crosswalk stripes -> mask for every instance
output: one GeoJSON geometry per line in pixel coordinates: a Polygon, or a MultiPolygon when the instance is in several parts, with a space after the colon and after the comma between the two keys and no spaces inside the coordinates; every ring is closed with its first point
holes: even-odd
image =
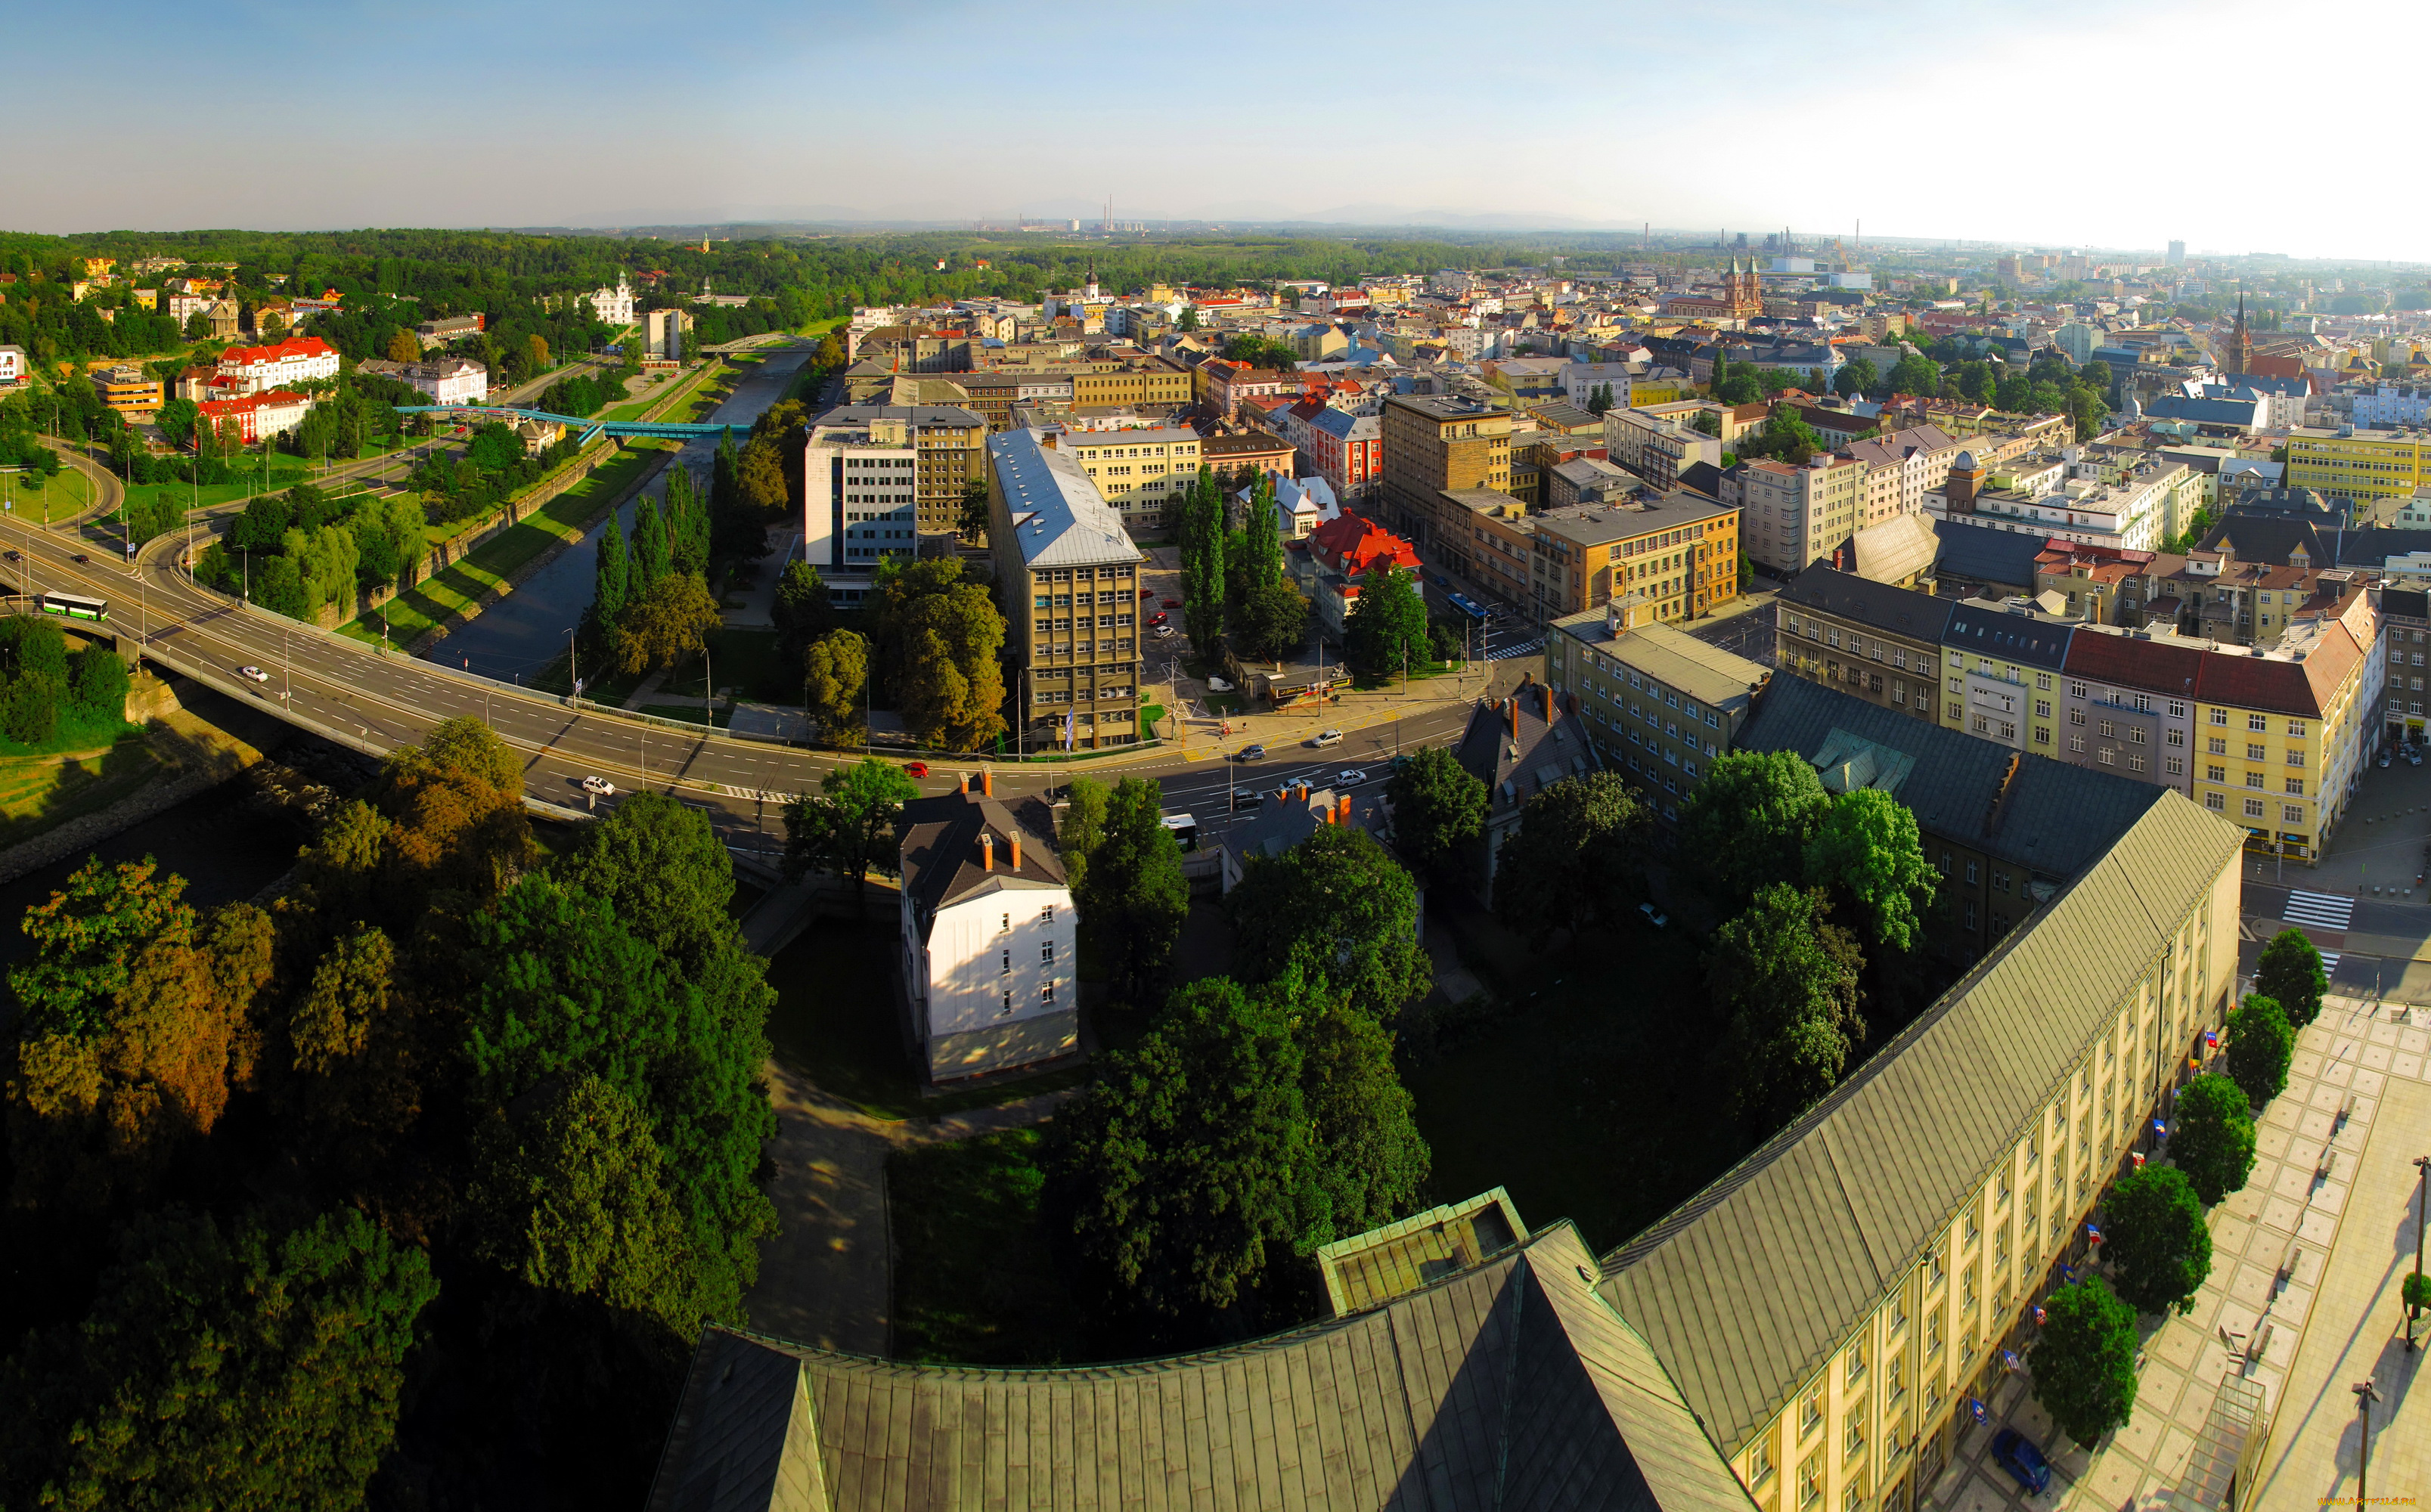
{"type": "Polygon", "coordinates": [[[2346,897],[2302,890],[2291,891],[2281,916],[2288,922],[2323,929],[2342,931],[2349,927],[2353,916],[2354,900],[2346,897]]]}
{"type": "Polygon", "coordinates": [[[1487,653],[1487,660],[1504,660],[1535,654],[1543,648],[1544,643],[1542,638],[1535,638],[1523,643],[1494,648],[1487,653]]]}
{"type": "Polygon", "coordinates": [[[2325,980],[2335,980],[2339,962],[2341,957],[2340,952],[2324,950],[2318,952],[2322,966],[2325,980]]]}

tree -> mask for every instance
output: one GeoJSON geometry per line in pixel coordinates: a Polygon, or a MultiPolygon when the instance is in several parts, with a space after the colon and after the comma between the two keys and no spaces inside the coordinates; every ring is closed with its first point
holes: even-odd
{"type": "Polygon", "coordinates": [[[1279,578],[1249,589],[1231,618],[1236,651],[1250,658],[1279,660],[1305,645],[1310,602],[1287,581],[1279,578]]]}
{"type": "Polygon", "coordinates": [[[1868,923],[1870,941],[1902,951],[1912,950],[1920,941],[1921,917],[1933,899],[1939,874],[1926,862],[1913,814],[1884,790],[1862,787],[1837,796],[1804,855],[1805,879],[1810,884],[1826,887],[1849,900],[1868,923]]]}
{"type": "Polygon", "coordinates": [[[974,479],[964,482],[957,513],[957,533],[964,543],[978,545],[986,538],[990,521],[988,486],[982,481],[974,479]]]}
{"type": "Polygon", "coordinates": [[[1153,780],[1124,778],[1107,794],[1103,832],[1087,855],[1083,885],[1076,890],[1081,928],[1090,938],[1094,954],[1111,970],[1118,1000],[1137,1006],[1150,1001],[1166,967],[1188,910],[1188,885],[1182,874],[1178,841],[1162,821],[1161,785],[1153,780]]]}
{"type": "Polygon", "coordinates": [[[394,1435],[405,1357],[415,1339],[417,1318],[439,1290],[421,1251],[395,1244],[359,1211],[321,1216],[284,1233],[252,1215],[227,1224],[174,1213],[138,1220],[82,1321],[31,1336],[0,1371],[0,1496],[13,1505],[270,1508],[357,1506],[394,1435]]]}
{"type": "Polygon", "coordinates": [[[185,879],[175,875],[158,877],[158,863],[148,856],[141,863],[124,862],[109,866],[92,857],[70,878],[66,889],[25,910],[20,928],[32,943],[30,957],[10,967],[8,980],[21,1010],[15,1029],[22,1039],[47,1033],[91,1034],[101,1028],[111,1000],[128,984],[135,958],[146,945],[168,930],[192,930],[194,913],[183,900],[185,879]]]}
{"type": "Polygon", "coordinates": [[[900,768],[872,756],[854,764],[830,770],[822,777],[819,796],[799,796],[786,810],[787,845],[783,865],[788,877],[796,879],[814,869],[852,878],[858,905],[870,870],[893,875],[899,861],[895,831],[903,804],[920,796],[918,786],[900,768]]]}
{"type": "Polygon", "coordinates": [[[1782,882],[1759,889],[1748,908],[1717,930],[1707,956],[1708,983],[1725,1030],[1720,1043],[1724,1064],[1734,1068],[1732,1100],[1740,1117],[1769,1132],[1796,1117],[1836,1085],[1853,1041],[1865,1032],[1856,1013],[1856,992],[1862,963],[1853,937],[1828,921],[1829,902],[1819,889],[1802,892],[1782,882]]]}
{"type": "Polygon", "coordinates": [[[1767,884],[1794,882],[1803,875],[1805,849],[1820,831],[1834,805],[1810,764],[1794,751],[1734,752],[1717,758],[1682,804],[1676,850],[1681,868],[1720,913],[1734,911],[1767,884]]]}
{"type": "Polygon", "coordinates": [[[568,885],[606,903],[634,932],[679,965],[693,981],[700,981],[711,957],[738,944],[737,927],[729,912],[735,889],[732,860],[704,814],[660,793],[645,791],[628,798],[584,833],[578,846],[557,863],[554,873],[568,885]]]}
{"type": "Polygon", "coordinates": [[[764,1141],[776,1132],[766,1098],[757,1085],[768,1050],[763,1028],[773,994],[758,977],[690,972],[621,920],[612,905],[542,873],[524,878],[469,927],[471,955],[482,969],[466,995],[462,1052],[468,1105],[478,1121],[546,1085],[595,1076],[630,1100],[645,1119],[666,1165],[665,1187],[685,1218],[705,1317],[736,1320],[758,1265],[756,1239],[774,1228],[774,1213],[756,1181],[764,1141]]]}
{"type": "Polygon", "coordinates": [[[1652,817],[1635,789],[1615,773],[1601,770],[1584,777],[1567,777],[1540,790],[1522,810],[1519,827],[1505,836],[1496,859],[1492,888],[1494,912],[1509,926],[1540,945],[1557,929],[1580,930],[1617,923],[1642,895],[1643,867],[1651,844],[1652,817]]]}
{"type": "Polygon", "coordinates": [[[1194,647],[1203,654],[1211,653],[1222,627],[1223,599],[1222,504],[1220,491],[1213,467],[1202,465],[1189,491],[1182,511],[1180,533],[1184,629],[1194,647]]]}
{"type": "Polygon", "coordinates": [[[1461,765],[1455,752],[1448,745],[1419,748],[1391,774],[1386,786],[1395,846],[1422,875],[1446,880],[1462,869],[1465,850],[1482,838],[1490,797],[1485,784],[1461,765]]]}
{"type": "Polygon", "coordinates": [[[1941,383],[1941,372],[1937,363],[1919,353],[1910,350],[1896,362],[1887,376],[1886,384],[1892,394],[1931,397],[1938,394],[1941,383]]]}
{"type": "Polygon", "coordinates": [[[2188,1084],[2178,1094],[2174,1129],[2169,1142],[2170,1158],[2187,1176],[2205,1206],[2212,1206],[2244,1186],[2255,1159],[2255,1134],[2245,1091],[2227,1077],[2209,1073],[2188,1084]]]}
{"type": "Polygon", "coordinates": [[[1077,900],[1084,891],[1089,860],[1103,839],[1113,789],[1106,783],[1084,774],[1076,774],[1066,787],[1065,809],[1058,822],[1057,845],[1068,885],[1077,900]]]}
{"type": "Polygon", "coordinates": [[[1177,318],[1176,328],[1179,333],[1195,332],[1200,328],[1199,317],[1196,305],[1184,305],[1177,318]]]}
{"type": "Polygon", "coordinates": [[[860,738],[865,728],[864,696],[868,678],[867,642],[849,630],[834,630],[810,647],[805,655],[805,695],[808,710],[820,720],[824,734],[831,744],[847,745],[860,738]]]}
{"type": "Polygon", "coordinates": [[[474,907],[485,905],[530,866],[538,851],[522,804],[523,783],[521,760],[480,720],[459,715],[437,726],[420,747],[406,747],[389,756],[377,791],[378,808],[393,821],[385,835],[381,896],[393,916],[410,930],[425,901],[444,890],[474,907]]]}
{"type": "Polygon", "coordinates": [[[2137,1336],[2135,1308],[2113,1294],[2100,1276],[2091,1276],[2053,1292],[2045,1303],[2046,1321],[2029,1355],[2035,1397],[2071,1438],[2088,1448],[2128,1420],[2135,1403],[2137,1336]]]}
{"type": "Polygon", "coordinates": [[[1291,1007],[1292,1028],[1303,1052],[1302,1091],[1316,1158],[1311,1164],[1299,1249],[1305,1254],[1319,1245],[1381,1226],[1416,1209],[1429,1173],[1432,1153],[1415,1123],[1414,1101],[1394,1067],[1392,1035],[1381,1022],[1339,995],[1289,973],[1272,988],[1279,1000],[1291,1007]]]}
{"type": "Polygon", "coordinates": [[[1224,899],[1225,911],[1235,931],[1235,967],[1253,983],[1270,981],[1296,969],[1310,983],[1348,996],[1354,1008],[1385,1022],[1427,993],[1433,983],[1433,964],[1417,941],[1418,896],[1413,877],[1360,827],[1329,824],[1273,857],[1252,857],[1240,882],[1224,899]]]}
{"type": "Polygon", "coordinates": [[[2248,994],[2239,1009],[2228,1017],[2226,1058],[2228,1075],[2244,1090],[2252,1107],[2261,1108],[2285,1089],[2292,1058],[2295,1033],[2277,1001],[2259,994],[2248,994]]]}
{"type": "Polygon", "coordinates": [[[642,1110],[629,1096],[595,1076],[584,1075],[560,1087],[535,1107],[496,1114],[477,1132],[467,1204],[475,1216],[476,1252],[526,1285],[577,1297],[596,1297],[618,1313],[654,1319],[673,1344],[687,1345],[696,1336],[710,1306],[682,1214],[668,1188],[669,1173],[642,1110]]]}
{"type": "Polygon", "coordinates": [[[1586,412],[1600,418],[1605,414],[1614,407],[1615,401],[1612,384],[1607,383],[1593,386],[1586,403],[1586,412]]]}
{"type": "Polygon", "coordinates": [[[690,573],[671,573],[658,579],[627,609],[614,646],[620,670],[629,676],[649,669],[669,667],[706,649],[706,636],[722,623],[722,612],[701,578],[690,573]]]}
{"type": "Polygon", "coordinates": [[[2290,1026],[2299,1029],[2313,1022],[2319,1012],[2328,983],[2319,951],[2300,930],[2289,926],[2270,939],[2258,960],[2254,984],[2255,992],[2280,1004],[2290,1026]]]}
{"type": "Polygon", "coordinates": [[[45,743],[56,733],[59,715],[70,694],[70,675],[64,636],[57,623],[46,618],[18,615],[0,620],[0,669],[8,678],[5,694],[0,694],[0,728],[9,739],[30,746],[45,743]]]}
{"type": "Polygon", "coordinates": [[[897,702],[909,732],[921,745],[962,751],[977,750],[1004,731],[1004,686],[1000,652],[1006,634],[1005,622],[984,585],[958,582],[942,592],[913,599],[903,616],[903,661],[897,702]]]}
{"type": "MultiPolygon", "coordinates": [[[[778,443],[772,436],[754,436],[742,449],[736,473],[735,493],[741,511],[729,512],[745,526],[758,529],[763,522],[783,513],[790,501],[790,493],[778,443]]],[[[729,538],[740,537],[740,531],[729,527],[729,538]]]]}
{"type": "Polygon", "coordinates": [[[2119,1296],[2140,1312],[2159,1314],[2173,1308],[2182,1315],[2193,1311],[2194,1298],[2212,1268],[2212,1244],[2200,1201],[2183,1171],[2168,1167],[2149,1167],[2133,1171],[2116,1183],[2104,1203],[2105,1218],[2104,1254],[2113,1269],[2119,1296]]]}
{"type": "Polygon", "coordinates": [[[1356,671],[1374,677],[1426,665],[1430,647],[1426,609],[1414,573],[1386,562],[1370,568],[1346,619],[1345,661],[1356,671]]]}
{"type": "Polygon", "coordinates": [[[1876,388],[1880,378],[1879,368],[1870,359],[1860,357],[1844,363],[1834,377],[1833,392],[1844,396],[1857,396],[1876,388]]]}
{"type": "Polygon", "coordinates": [[[780,655],[790,664],[797,664],[811,644],[834,628],[835,614],[827,587],[814,566],[805,562],[789,562],[781,571],[772,607],[772,617],[779,633],[780,655]]]}
{"type": "Polygon", "coordinates": [[[597,543],[595,566],[595,593],[591,615],[595,630],[603,634],[612,633],[623,618],[628,600],[628,575],[631,563],[617,517],[612,512],[597,543]]]}
{"type": "Polygon", "coordinates": [[[112,647],[96,642],[87,646],[75,659],[73,702],[80,714],[92,720],[123,721],[130,682],[126,665],[112,647]]]}
{"type": "Polygon", "coordinates": [[[1274,994],[1252,995],[1226,978],[1199,981],[1174,993],[1165,1015],[1135,1047],[1107,1055],[1096,1084],[1055,1118],[1048,1200],[1083,1265],[1112,1299],[1165,1325],[1202,1323],[1237,1302],[1266,1268],[1269,1247],[1290,1252],[1303,1233],[1300,1191],[1315,1155],[1300,1084],[1304,1057],[1274,994]]]}
{"type": "Polygon", "coordinates": [[[387,361],[403,363],[418,362],[422,356],[422,344],[412,330],[398,328],[389,338],[383,354],[387,361]]]}

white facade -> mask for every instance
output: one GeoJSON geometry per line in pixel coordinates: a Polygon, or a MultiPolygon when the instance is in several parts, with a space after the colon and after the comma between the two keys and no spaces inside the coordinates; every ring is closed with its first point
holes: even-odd
{"type": "Polygon", "coordinates": [[[23,348],[13,345],[0,345],[0,384],[13,385],[24,381],[26,374],[26,355],[23,348]]]}
{"type": "Polygon", "coordinates": [[[906,984],[932,1047],[948,1036],[992,1033],[1070,1014],[1077,1005],[1077,911],[1068,889],[1006,876],[936,911],[926,942],[921,944],[908,896],[902,906],[909,970],[906,984]]]}
{"type": "Polygon", "coordinates": [[[910,559],[916,553],[917,451],[908,435],[877,436],[865,426],[813,427],[806,446],[803,558],[835,587],[841,579],[865,579],[886,556],[910,559]]]}
{"type": "Polygon", "coordinates": [[[487,400],[487,368],[469,360],[444,358],[437,361],[404,365],[400,373],[404,380],[440,405],[480,404],[487,400]]]}
{"type": "Polygon", "coordinates": [[[1629,404],[1632,381],[1639,370],[1627,363],[1572,361],[1565,366],[1562,377],[1568,402],[1573,407],[1585,410],[1598,389],[1609,387],[1614,407],[1626,408],[1629,404]]]}
{"type": "Polygon", "coordinates": [[[634,294],[629,285],[625,272],[620,269],[616,285],[612,289],[604,286],[593,292],[589,297],[595,318],[610,325],[621,327],[631,324],[634,318],[634,294]]]}
{"type": "Polygon", "coordinates": [[[337,378],[340,368],[339,353],[317,338],[303,336],[267,345],[230,347],[221,355],[216,365],[219,377],[227,380],[226,389],[238,394],[264,393],[297,383],[337,378]]]}
{"type": "Polygon", "coordinates": [[[2353,403],[2353,422],[2358,426],[2390,426],[2420,427],[2431,422],[2431,388],[2402,388],[2396,385],[2381,384],[2372,395],[2356,395],[2353,403]]]}

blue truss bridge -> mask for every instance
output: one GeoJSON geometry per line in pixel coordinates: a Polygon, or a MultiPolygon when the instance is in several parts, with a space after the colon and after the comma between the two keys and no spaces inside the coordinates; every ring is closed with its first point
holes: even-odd
{"type": "Polygon", "coordinates": [[[713,438],[733,428],[726,424],[688,423],[659,420],[609,421],[566,415],[534,409],[451,405],[398,407],[398,414],[427,414],[481,422],[494,421],[511,425],[529,420],[563,426],[578,433],[580,444],[587,445],[601,434],[612,437],[646,436],[690,441],[713,438]]]}

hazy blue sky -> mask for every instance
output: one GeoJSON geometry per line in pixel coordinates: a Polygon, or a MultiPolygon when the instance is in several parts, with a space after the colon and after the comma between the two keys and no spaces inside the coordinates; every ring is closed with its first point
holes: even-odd
{"type": "Polygon", "coordinates": [[[8,35],[37,49],[10,68],[12,147],[0,170],[0,225],[16,229],[613,224],[746,217],[1091,215],[1110,193],[1118,216],[1421,219],[1441,211],[1618,227],[1771,227],[2153,247],[2177,236],[2197,249],[2431,258],[2431,209],[2401,187],[2399,76],[2372,86],[2370,58],[2412,56],[2431,28],[2420,5],[2042,1],[1947,6],[1877,3],[1312,4],[1241,0],[1202,7],[719,0],[685,5],[236,0],[206,10],[137,0],[99,12],[58,5],[21,10],[8,35]],[[2363,125],[2344,126],[2327,106],[2348,88],[2377,104],[2363,125]]]}

